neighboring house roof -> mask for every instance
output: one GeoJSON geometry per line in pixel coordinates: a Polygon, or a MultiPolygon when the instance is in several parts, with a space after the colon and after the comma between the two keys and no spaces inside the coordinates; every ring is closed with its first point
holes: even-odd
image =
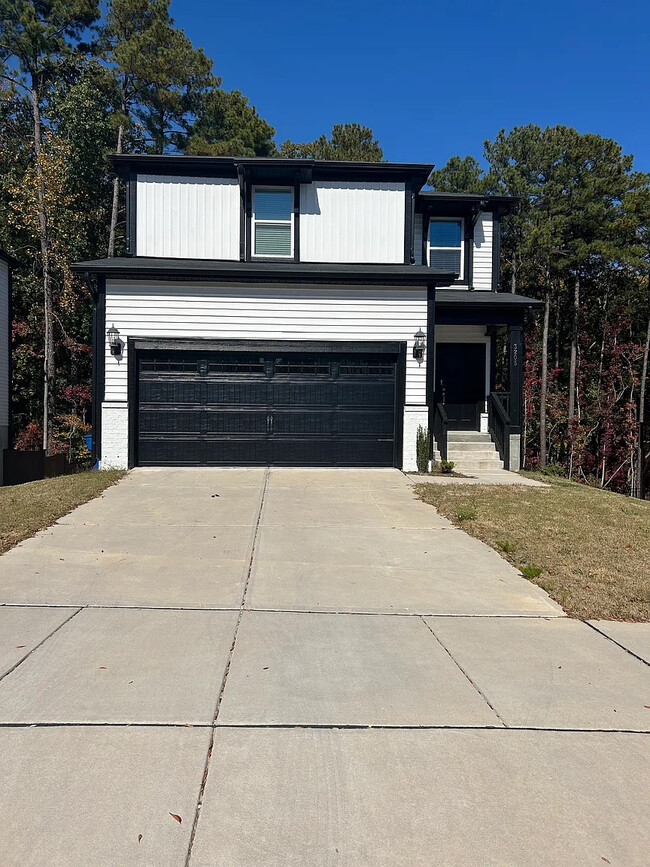
{"type": "Polygon", "coordinates": [[[434,271],[431,267],[399,264],[367,264],[282,262],[280,268],[276,262],[251,262],[153,257],[117,257],[76,263],[71,267],[75,271],[118,277],[163,277],[180,279],[186,276],[194,279],[277,282],[321,282],[362,283],[374,285],[450,285],[457,277],[456,273],[434,271]]]}
{"type": "Polygon", "coordinates": [[[307,183],[314,179],[341,179],[380,178],[384,180],[410,180],[420,188],[425,184],[434,166],[430,164],[335,161],[265,157],[226,157],[171,155],[122,155],[110,155],[109,160],[120,176],[127,177],[132,172],[223,177],[235,177],[246,175],[259,179],[292,180],[307,183]]]}

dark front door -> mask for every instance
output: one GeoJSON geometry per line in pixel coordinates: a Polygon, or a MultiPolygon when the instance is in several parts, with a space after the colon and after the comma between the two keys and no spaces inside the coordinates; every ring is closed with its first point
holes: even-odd
{"type": "Polygon", "coordinates": [[[443,403],[452,429],[478,430],[480,425],[480,416],[485,398],[486,366],[486,348],[484,343],[438,343],[436,353],[436,401],[443,403]]]}
{"type": "Polygon", "coordinates": [[[388,355],[317,353],[212,352],[147,350],[138,353],[136,463],[140,465],[250,465],[395,466],[396,374],[397,356],[388,355]]]}

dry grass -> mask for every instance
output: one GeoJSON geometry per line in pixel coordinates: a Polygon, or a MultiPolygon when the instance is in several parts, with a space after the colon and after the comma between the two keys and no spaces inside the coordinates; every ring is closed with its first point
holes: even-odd
{"type": "Polygon", "coordinates": [[[523,572],[526,577],[547,591],[571,616],[579,618],[642,621],[650,621],[650,503],[632,499],[565,481],[543,478],[551,487],[446,486],[421,484],[415,488],[419,496],[464,530],[487,543],[523,572]]]}
{"type": "Polygon", "coordinates": [[[76,474],[47,479],[15,486],[0,488],[0,554],[5,552],[26,538],[45,528],[78,506],[94,498],[125,475],[123,471],[90,471],[76,474]]]}

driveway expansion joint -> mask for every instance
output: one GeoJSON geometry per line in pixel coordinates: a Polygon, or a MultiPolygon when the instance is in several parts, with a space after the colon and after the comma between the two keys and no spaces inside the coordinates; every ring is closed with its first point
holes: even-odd
{"type": "MultiPolygon", "coordinates": [[[[14,671],[50,638],[64,626],[68,624],[71,620],[83,610],[84,610],[85,606],[78,607],[76,606],[55,606],[67,608],[75,607],[77,609],[54,629],[49,633],[39,642],[35,645],[7,671],[0,675],[0,681],[1,681],[14,671]]],[[[41,607],[49,607],[47,606],[38,606],[41,607]]]]}
{"type": "Polygon", "coordinates": [[[650,667],[650,663],[645,659],[631,650],[627,647],[597,627],[592,623],[584,619],[580,621],[588,626],[600,635],[608,640],[645,665],[650,667]]]}
{"type": "Polygon", "coordinates": [[[189,867],[205,793],[213,750],[216,727],[222,700],[228,677],[239,630],[246,604],[246,599],[250,582],[261,520],[264,506],[270,473],[270,468],[266,467],[264,474],[261,493],[251,543],[247,572],[232,640],[213,717],[210,738],[191,831],[185,862],[185,867],[189,867]]]}
{"type": "Polygon", "coordinates": [[[474,681],[460,664],[449,650],[432,629],[425,617],[421,617],[422,621],[434,638],[447,654],[453,662],[497,717],[504,727],[508,728],[508,725],[501,715],[474,681]]]}

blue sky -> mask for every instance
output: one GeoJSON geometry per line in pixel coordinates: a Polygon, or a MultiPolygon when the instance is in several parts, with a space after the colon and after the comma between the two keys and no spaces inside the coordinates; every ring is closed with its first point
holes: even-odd
{"type": "Polygon", "coordinates": [[[627,153],[636,154],[635,167],[650,172],[650,4],[645,0],[564,0],[501,0],[450,2],[363,2],[359,0],[263,3],[257,0],[234,4],[195,0],[172,0],[171,10],[177,24],[213,59],[215,72],[222,77],[224,87],[240,89],[276,129],[276,140],[309,141],[330,130],[334,123],[355,121],[372,127],[388,160],[443,163],[454,154],[481,156],[483,139],[493,137],[501,129],[532,122],[545,126],[560,123],[617,139],[627,153]]]}

